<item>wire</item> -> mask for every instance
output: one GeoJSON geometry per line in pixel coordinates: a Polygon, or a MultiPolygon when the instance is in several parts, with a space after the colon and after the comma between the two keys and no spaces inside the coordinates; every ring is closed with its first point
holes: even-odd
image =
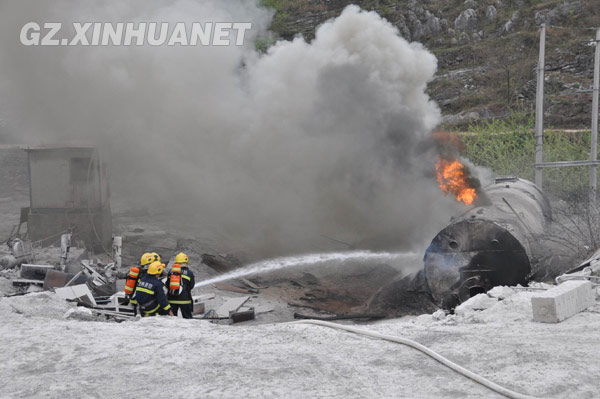
{"type": "Polygon", "coordinates": [[[31,242],[32,246],[35,245],[41,244],[42,242],[61,235],[72,232],[73,229],[66,229],[56,234],[43,238],[39,240],[33,241],[31,242]]]}
{"type": "Polygon", "coordinates": [[[310,324],[342,330],[374,338],[381,339],[409,346],[420,351],[453,370],[494,391],[510,398],[519,399],[537,399],[537,398],[519,393],[499,385],[483,377],[472,372],[453,362],[425,346],[420,344],[415,341],[409,339],[382,334],[357,328],[319,320],[303,320],[301,321],[290,322],[293,324],[310,324]]]}

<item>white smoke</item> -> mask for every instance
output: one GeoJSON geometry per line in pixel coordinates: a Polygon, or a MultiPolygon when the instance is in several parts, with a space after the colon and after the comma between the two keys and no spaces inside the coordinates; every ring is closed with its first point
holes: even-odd
{"type": "Polygon", "coordinates": [[[435,155],[423,144],[440,119],[439,109],[424,92],[436,69],[436,58],[418,43],[409,43],[400,37],[396,28],[377,15],[349,5],[340,16],[320,26],[310,44],[302,38],[278,42],[262,55],[255,51],[253,41],[267,29],[272,13],[251,1],[231,0],[126,1],[66,1],[41,2],[28,0],[0,2],[0,119],[8,120],[5,130],[22,141],[86,140],[96,143],[111,162],[113,192],[118,196],[128,196],[132,203],[155,206],[174,215],[189,228],[217,231],[229,239],[270,254],[313,249],[324,235],[369,248],[423,246],[459,207],[452,199],[442,197],[433,176],[435,155]],[[20,28],[28,21],[51,22],[153,22],[253,22],[244,47],[24,47],[18,42],[20,28]]]}

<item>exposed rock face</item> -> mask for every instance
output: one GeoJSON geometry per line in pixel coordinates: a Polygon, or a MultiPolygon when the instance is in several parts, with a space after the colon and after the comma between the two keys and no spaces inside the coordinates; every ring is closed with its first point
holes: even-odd
{"type": "Polygon", "coordinates": [[[514,29],[514,24],[512,20],[509,20],[504,24],[502,29],[502,33],[509,33],[513,31],[514,29]]]}
{"type": "Polygon", "coordinates": [[[518,11],[515,11],[512,15],[510,19],[503,25],[501,32],[503,34],[510,33],[514,31],[517,23],[519,19],[520,15],[518,11]]]}
{"type": "Polygon", "coordinates": [[[421,22],[418,19],[414,21],[413,26],[413,30],[412,37],[415,41],[420,39],[424,34],[424,30],[421,22]]]}
{"type": "Polygon", "coordinates": [[[552,24],[563,19],[568,16],[572,14],[581,12],[581,1],[574,1],[572,2],[565,2],[560,4],[555,8],[551,10],[544,10],[536,12],[534,16],[534,20],[537,25],[546,24],[552,24]]]}
{"type": "Polygon", "coordinates": [[[430,35],[436,36],[436,35],[440,34],[441,30],[442,30],[440,20],[438,17],[436,17],[428,11],[425,12],[426,21],[425,25],[428,32],[426,32],[430,35]]]}
{"type": "Polygon", "coordinates": [[[497,9],[493,5],[489,5],[486,9],[486,18],[489,22],[493,22],[496,19],[497,15],[497,9]]]}
{"type": "Polygon", "coordinates": [[[470,8],[460,13],[458,17],[455,20],[454,25],[457,30],[464,31],[473,31],[477,30],[478,24],[478,19],[477,12],[473,9],[470,8]]]}
{"type": "Polygon", "coordinates": [[[464,111],[457,114],[451,115],[444,115],[441,123],[452,124],[463,124],[485,119],[487,119],[493,116],[493,114],[488,108],[482,108],[475,111],[464,111]]]}
{"type": "MultiPolygon", "coordinates": [[[[537,55],[537,29],[541,23],[566,27],[597,27],[600,10],[597,6],[598,0],[562,0],[558,2],[513,0],[461,0],[457,3],[446,0],[397,0],[391,1],[311,0],[307,3],[319,5],[315,10],[303,11],[294,6],[280,12],[291,14],[281,26],[280,37],[290,40],[299,33],[311,41],[318,25],[338,15],[345,6],[357,2],[362,8],[378,12],[398,28],[400,35],[410,42],[420,42],[436,54],[440,74],[467,69],[475,70],[480,67],[486,69],[471,76],[476,82],[477,89],[469,88],[474,84],[453,79],[437,80],[429,87],[432,99],[438,102],[444,114],[454,117],[446,122],[462,124],[475,119],[475,111],[481,120],[491,116],[501,117],[510,113],[508,109],[514,106],[517,101],[531,107],[535,97],[535,66],[537,55]],[[485,107],[488,111],[480,113],[485,107]]],[[[550,40],[546,54],[546,71],[558,71],[557,78],[564,85],[546,86],[548,109],[554,114],[547,117],[548,126],[587,127],[591,116],[591,94],[581,92],[592,84],[593,48],[585,44],[594,37],[594,31],[572,30],[569,40],[550,40]]],[[[286,4],[294,4],[294,0],[280,0],[286,4]]],[[[555,30],[549,35],[560,35],[562,31],[555,30]]]]}

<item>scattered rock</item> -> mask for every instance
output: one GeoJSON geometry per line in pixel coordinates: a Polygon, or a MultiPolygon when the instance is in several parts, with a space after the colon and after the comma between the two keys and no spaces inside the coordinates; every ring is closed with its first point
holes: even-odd
{"type": "Polygon", "coordinates": [[[493,5],[489,5],[486,9],[486,18],[489,22],[493,22],[496,19],[497,15],[497,9],[493,5]]]}
{"type": "Polygon", "coordinates": [[[478,25],[478,20],[477,13],[474,9],[470,8],[458,14],[460,15],[455,19],[454,25],[457,30],[465,31],[468,30],[476,30],[478,25]]]}
{"type": "Polygon", "coordinates": [[[514,31],[518,21],[520,17],[519,11],[515,11],[512,15],[510,19],[504,24],[500,30],[500,33],[503,34],[510,33],[514,31]]]}
{"type": "Polygon", "coordinates": [[[424,30],[421,22],[418,19],[414,21],[413,26],[412,38],[417,41],[422,37],[424,36],[424,30]]]}
{"type": "Polygon", "coordinates": [[[12,269],[16,267],[18,263],[16,258],[14,256],[10,255],[5,255],[0,258],[0,270],[8,269],[12,269]]]}
{"type": "Polygon", "coordinates": [[[436,17],[428,11],[426,11],[425,14],[426,20],[425,25],[426,29],[430,35],[434,35],[435,36],[439,34],[440,34],[442,27],[441,29],[440,19],[436,17]]]}
{"type": "Polygon", "coordinates": [[[431,315],[433,319],[438,321],[443,320],[446,318],[446,314],[442,309],[438,310],[431,315]]]}
{"type": "Polygon", "coordinates": [[[91,321],[96,319],[91,309],[83,307],[70,308],[64,315],[64,318],[68,319],[86,321],[91,321]]]}
{"type": "Polygon", "coordinates": [[[487,292],[487,295],[492,298],[497,298],[498,300],[502,300],[507,298],[515,294],[515,290],[510,287],[504,286],[498,286],[493,288],[487,292]]]}
{"type": "Polygon", "coordinates": [[[469,112],[465,111],[454,115],[444,115],[442,118],[442,123],[454,125],[458,124],[462,124],[479,120],[481,116],[477,112],[473,111],[469,112]]]}
{"type": "Polygon", "coordinates": [[[465,0],[463,4],[468,8],[472,8],[473,9],[477,7],[477,1],[473,0],[465,0]]]}
{"type": "Polygon", "coordinates": [[[443,31],[444,29],[444,31],[448,30],[448,20],[444,18],[443,17],[440,21],[440,25],[443,31]]]}
{"type": "Polygon", "coordinates": [[[411,35],[410,30],[407,25],[406,20],[403,15],[396,21],[396,25],[402,37],[406,39],[407,41],[411,41],[411,35]]]}
{"type": "Polygon", "coordinates": [[[455,314],[462,316],[472,311],[476,311],[485,310],[495,305],[498,301],[498,299],[489,297],[487,294],[479,294],[466,301],[459,305],[455,310],[455,314]]]}
{"type": "Polygon", "coordinates": [[[465,45],[469,43],[470,43],[470,38],[468,34],[464,32],[461,32],[460,36],[458,38],[458,43],[461,45],[465,45]]]}

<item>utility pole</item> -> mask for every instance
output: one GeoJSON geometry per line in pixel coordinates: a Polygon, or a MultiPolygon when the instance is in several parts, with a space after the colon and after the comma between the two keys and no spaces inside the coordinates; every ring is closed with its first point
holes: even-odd
{"type": "MultiPolygon", "coordinates": [[[[598,143],[598,101],[600,85],[600,28],[597,28],[596,32],[595,47],[594,74],[593,86],[592,107],[591,145],[590,161],[597,161],[598,143]]],[[[596,200],[597,178],[597,165],[593,163],[590,167],[590,201],[594,204],[596,200]]]]}
{"type": "Polygon", "coordinates": [[[535,138],[536,138],[535,151],[535,183],[539,189],[543,191],[543,168],[540,166],[543,162],[543,111],[544,92],[545,44],[545,37],[546,29],[545,24],[541,24],[540,39],[539,56],[537,72],[536,109],[535,138]]]}

